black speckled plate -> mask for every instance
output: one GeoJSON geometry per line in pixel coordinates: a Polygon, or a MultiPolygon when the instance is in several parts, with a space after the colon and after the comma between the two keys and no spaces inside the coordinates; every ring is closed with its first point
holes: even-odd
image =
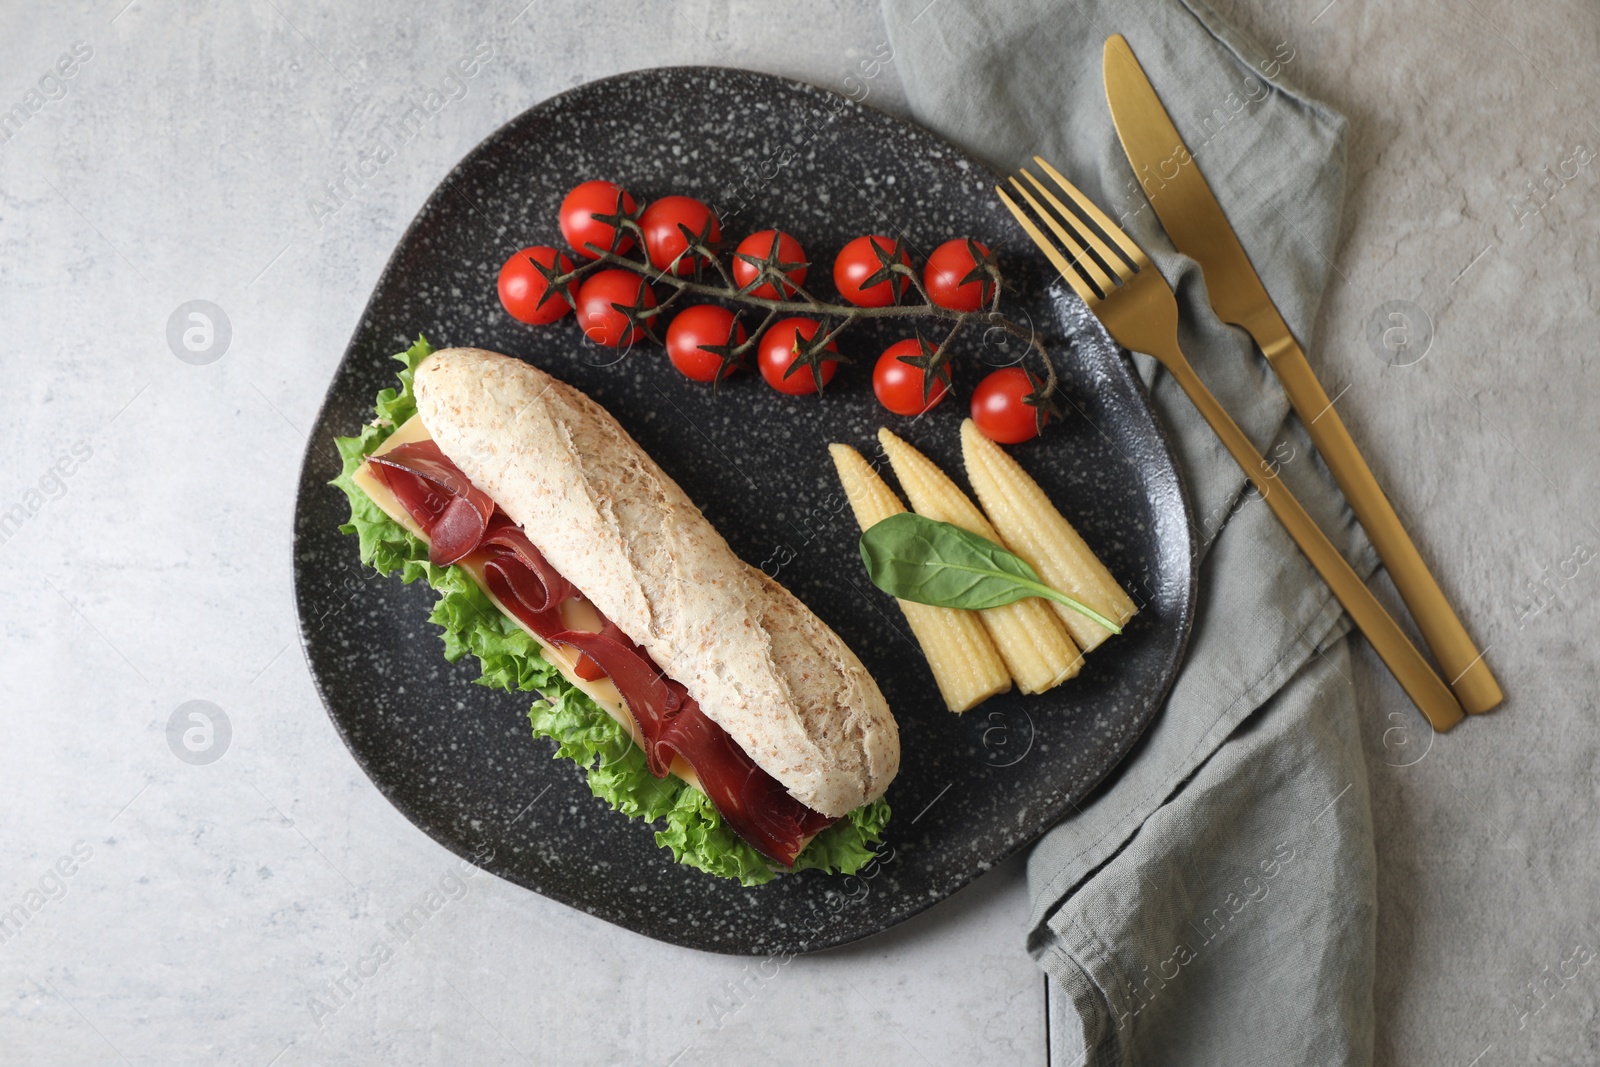
{"type": "Polygon", "coordinates": [[[1179,665],[1193,614],[1196,557],[1185,496],[1162,433],[1125,358],[1078,302],[1050,284],[1050,271],[996,201],[989,172],[931,134],[821,90],[765,75],[708,67],[634,72],[579,87],[522,113],[468,155],[427,202],[385,269],[332,383],[305,459],[296,511],[295,583],[307,657],[329,713],[358,762],[394,805],[436,841],[514,883],[654,938],[711,951],[752,955],[833,947],[882,930],[932,906],[1041,835],[1109,774],[1155,715],[1179,665]],[[903,767],[887,794],[894,813],[880,861],[857,877],[803,873],[749,889],[674,863],[644,822],[623,818],[590,794],[582,772],[529,733],[525,698],[472,685],[476,667],[443,659],[427,587],[380,579],[358,566],[354,539],[336,532],[346,515],[331,438],[355,432],[398,365],[389,358],[422,331],[437,347],[471,345],[519,355],[581,388],[607,407],[694,499],[745,560],[765,566],[847,640],[877,679],[900,723],[903,767]],[[845,241],[864,232],[903,233],[919,257],[952,235],[1003,243],[1012,318],[1032,321],[1056,353],[1070,402],[1068,419],[1014,452],[1144,606],[1126,632],[1094,653],[1078,678],[1043,696],[995,698],[962,717],[946,712],[896,606],[867,583],[854,545],[858,535],[824,447],[833,440],[873,453],[875,427],[887,423],[961,479],[957,429],[985,353],[975,331],[956,397],[913,424],[878,408],[869,383],[872,360],[896,336],[869,322],[840,340],[859,364],[842,368],[825,398],[785,398],[748,373],[713,391],[679,376],[653,345],[625,357],[584,346],[571,317],[552,327],[522,327],[499,308],[494,281],[503,258],[522,244],[560,244],[556,209],[569,186],[594,176],[620,181],[641,201],[681,192],[717,205],[728,237],[775,225],[796,234],[810,255],[815,288],[830,295],[829,263],[845,241]]]}

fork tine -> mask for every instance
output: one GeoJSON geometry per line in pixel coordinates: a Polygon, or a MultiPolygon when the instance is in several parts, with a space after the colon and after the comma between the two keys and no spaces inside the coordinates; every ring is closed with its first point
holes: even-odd
{"type": "Polygon", "coordinates": [[[1062,276],[1086,304],[1093,306],[1102,298],[1083,279],[1057,247],[1039,228],[1028,214],[1011,199],[1002,186],[996,185],[996,191],[1002,201],[1034,243],[1043,251],[1062,276]]]}
{"type": "Polygon", "coordinates": [[[1068,222],[1066,227],[1029,192],[1030,191],[1013,176],[1009,181],[1072,254],[1072,261],[1079,274],[1084,277],[1103,295],[1107,295],[1118,286],[1118,281],[1107,274],[1088,252],[1082,241],[1083,228],[1071,224],[1075,217],[1068,213],[1061,216],[1068,222]]]}
{"type": "MultiPolygon", "coordinates": [[[[1086,267],[1102,290],[1107,293],[1118,284],[1125,283],[1138,269],[1114,253],[1099,237],[1081,216],[1070,209],[1030,172],[1024,168],[1021,172],[1038,191],[1040,195],[1071,228],[1078,239],[1074,244],[1081,249],[1086,243],[1098,257],[1098,261],[1084,251],[1080,258],[1080,265],[1086,267]],[[1102,262],[1111,274],[1101,267],[1102,262]]],[[[1059,234],[1059,229],[1053,221],[1053,216],[1029,196],[1029,200],[1059,234]]]]}
{"type": "Polygon", "coordinates": [[[1036,155],[1034,160],[1072,199],[1120,248],[1129,262],[1139,269],[1144,268],[1149,262],[1142,250],[1126,236],[1120,228],[1100,209],[1059,172],[1041,157],[1036,155]]]}

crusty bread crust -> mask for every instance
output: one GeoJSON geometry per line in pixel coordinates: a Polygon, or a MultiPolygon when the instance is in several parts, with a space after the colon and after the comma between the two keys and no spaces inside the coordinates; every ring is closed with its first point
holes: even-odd
{"type": "Polygon", "coordinates": [[[649,655],[761,766],[803,804],[834,818],[882,795],[899,768],[898,728],[880,691],[857,657],[833,631],[781,585],[739,558],[681,489],[602,407],[580,391],[519,360],[478,349],[439,350],[416,369],[415,382],[419,416],[444,453],[520,525],[547,559],[649,655]]]}

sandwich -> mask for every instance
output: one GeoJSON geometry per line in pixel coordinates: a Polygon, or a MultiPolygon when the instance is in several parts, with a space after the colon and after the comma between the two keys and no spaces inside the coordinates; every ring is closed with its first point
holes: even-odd
{"type": "Polygon", "coordinates": [[[361,561],[409,582],[423,577],[441,596],[430,619],[443,627],[446,658],[475,654],[482,668],[481,685],[539,693],[528,714],[534,731],[586,768],[591,790],[627,816],[666,822],[654,838],[680,862],[752,885],[804,867],[849,873],[871,860],[890,814],[883,794],[899,768],[898,730],[881,691],[844,641],[779,583],[739,558],[682,490],[600,405],[580,391],[521,360],[473,348],[434,350],[422,339],[399,358],[401,388],[378,394],[375,419],[356,437],[338,439],[344,470],[335,482],[351,501],[351,521],[341,529],[359,536],[361,561]]]}

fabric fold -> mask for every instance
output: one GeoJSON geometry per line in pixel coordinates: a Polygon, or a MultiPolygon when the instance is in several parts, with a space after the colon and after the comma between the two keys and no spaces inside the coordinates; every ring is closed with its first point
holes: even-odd
{"type": "MultiPolygon", "coordinates": [[[[1077,1010],[1087,1063],[1364,1063],[1370,1059],[1374,865],[1363,758],[1357,733],[1344,617],[1337,602],[1176,384],[1148,356],[1133,356],[1186,479],[1202,559],[1196,620],[1187,655],[1166,705],[1122,768],[1036,845],[1029,858],[1028,949],[1077,1010]],[[1296,852],[1263,881],[1280,841],[1296,852]]],[[[1254,43],[1196,0],[1010,0],[1003,5],[964,0],[886,0],[883,13],[914,117],[1003,172],[1013,172],[1037,153],[1049,159],[1124,227],[1173,285],[1180,307],[1180,342],[1196,370],[1358,572],[1370,575],[1377,559],[1250,337],[1216,319],[1197,263],[1173,250],[1121,149],[1106,104],[1101,74],[1103,41],[1114,32],[1127,37],[1295,335],[1308,342],[1333,263],[1344,184],[1343,117],[1291,87],[1296,45],[1254,43]]]]}

